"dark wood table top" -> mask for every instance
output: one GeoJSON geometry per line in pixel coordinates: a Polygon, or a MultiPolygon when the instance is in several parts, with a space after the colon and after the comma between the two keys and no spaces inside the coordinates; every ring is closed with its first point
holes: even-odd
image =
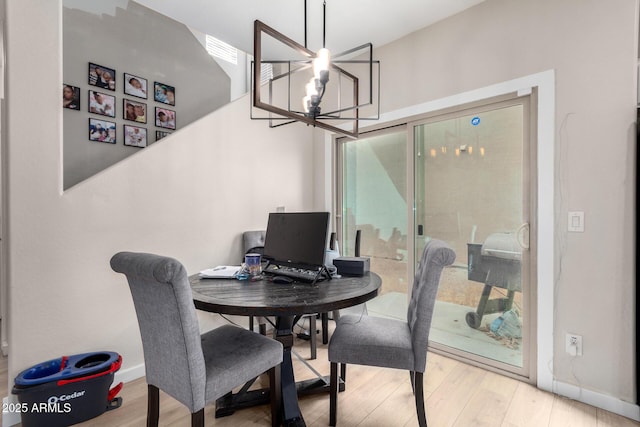
{"type": "Polygon", "coordinates": [[[381,279],[377,274],[370,272],[361,277],[343,277],[326,280],[313,284],[297,282],[289,284],[278,284],[267,280],[253,281],[241,281],[234,279],[202,279],[197,274],[189,277],[192,289],[194,302],[197,309],[217,313],[248,316],[288,316],[328,312],[352,306],[368,301],[377,295],[381,284],[381,279]]]}

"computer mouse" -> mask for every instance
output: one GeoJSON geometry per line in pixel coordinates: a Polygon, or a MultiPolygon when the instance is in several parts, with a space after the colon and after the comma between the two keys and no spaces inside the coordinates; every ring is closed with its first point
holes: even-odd
{"type": "Polygon", "coordinates": [[[283,284],[289,284],[293,282],[294,280],[291,278],[284,276],[274,276],[272,280],[274,283],[283,284]]]}

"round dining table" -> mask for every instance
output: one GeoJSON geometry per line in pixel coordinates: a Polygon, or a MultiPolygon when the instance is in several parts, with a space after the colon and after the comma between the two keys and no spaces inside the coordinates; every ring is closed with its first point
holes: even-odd
{"type": "MultiPolygon", "coordinates": [[[[201,278],[198,274],[189,277],[195,306],[198,310],[229,315],[275,317],[274,338],[282,343],[284,349],[281,370],[281,386],[283,426],[306,426],[298,402],[298,395],[301,391],[301,384],[297,385],[294,377],[291,353],[294,340],[293,327],[300,317],[307,314],[326,313],[364,303],[377,295],[381,286],[381,278],[373,272],[368,272],[361,276],[347,276],[337,277],[312,283],[301,282],[285,283],[276,283],[267,275],[258,280],[216,279],[201,278]]],[[[249,391],[247,386],[235,395],[231,393],[216,402],[216,417],[228,415],[240,408],[269,402],[268,390],[249,391]]]]}

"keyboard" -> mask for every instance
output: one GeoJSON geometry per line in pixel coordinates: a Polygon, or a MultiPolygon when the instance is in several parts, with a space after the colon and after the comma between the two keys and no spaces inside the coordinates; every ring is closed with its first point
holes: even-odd
{"type": "Polygon", "coordinates": [[[286,266],[280,266],[276,264],[270,264],[265,268],[264,272],[268,274],[275,275],[284,276],[292,278],[295,280],[310,282],[321,280],[323,277],[320,270],[312,270],[299,268],[295,268],[286,266]]]}

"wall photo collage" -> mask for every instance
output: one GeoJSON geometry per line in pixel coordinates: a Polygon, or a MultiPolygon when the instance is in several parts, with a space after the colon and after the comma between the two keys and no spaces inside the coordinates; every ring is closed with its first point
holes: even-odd
{"type": "MultiPolygon", "coordinates": [[[[116,133],[117,123],[109,119],[116,120],[116,70],[111,68],[90,62],[88,66],[88,81],[87,112],[100,117],[90,117],[88,125],[88,140],[113,144],[117,143],[116,133]]],[[[143,148],[147,146],[147,128],[142,126],[148,123],[148,103],[141,100],[151,99],[148,94],[148,82],[145,78],[125,72],[123,76],[124,86],[122,104],[122,119],[127,122],[122,124],[124,145],[127,146],[143,148]]],[[[166,106],[175,107],[175,87],[161,82],[153,82],[153,101],[163,106],[153,106],[154,117],[149,123],[154,123],[155,127],[163,129],[155,131],[155,141],[162,139],[170,134],[169,130],[176,130],[176,111],[166,106]]],[[[63,83],[63,108],[81,111],[81,87],[63,83]]]]}

